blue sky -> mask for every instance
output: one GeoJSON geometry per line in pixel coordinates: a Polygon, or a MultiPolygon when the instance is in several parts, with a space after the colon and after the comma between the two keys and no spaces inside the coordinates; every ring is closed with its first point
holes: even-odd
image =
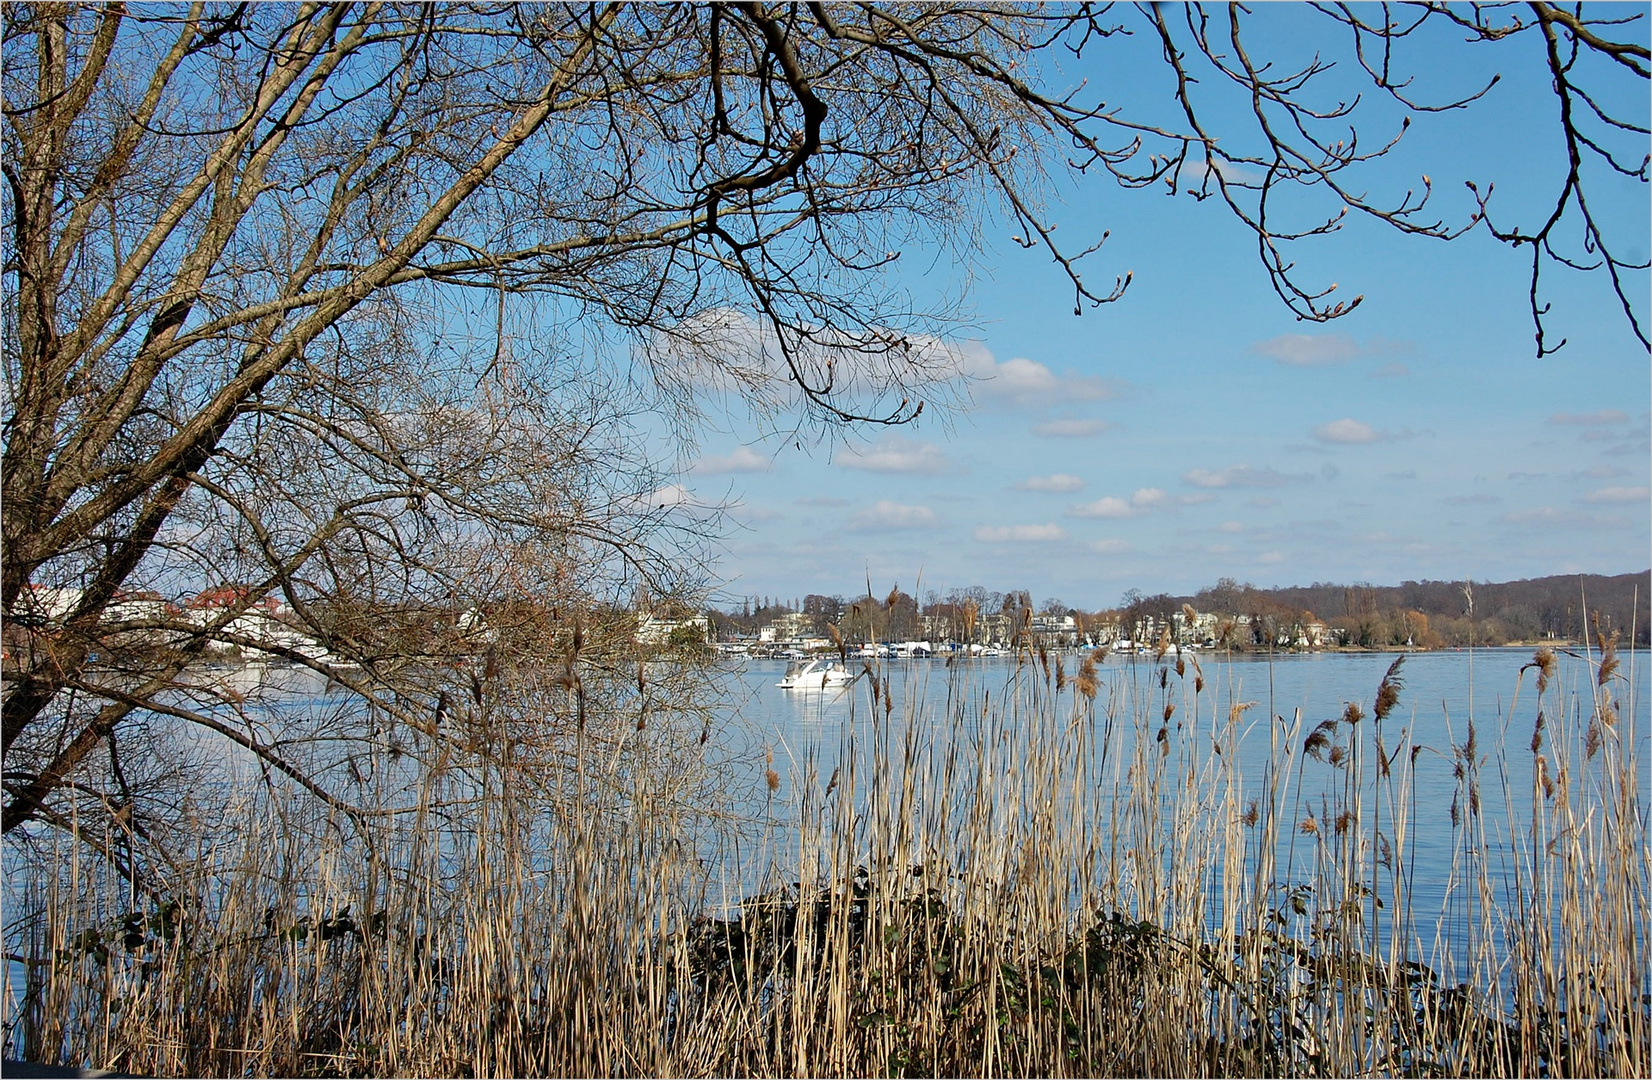
{"type": "MultiPolygon", "coordinates": [[[[920,299],[957,292],[967,278],[970,319],[954,333],[974,404],[894,431],[870,430],[812,446],[761,437],[739,417],[703,437],[680,482],[700,501],[734,506],[716,567],[727,596],[848,592],[871,587],[1023,589],[1088,609],[1114,604],[1125,590],[1189,592],[1225,576],[1264,585],[1419,579],[1499,580],[1571,572],[1626,573],[1652,564],[1648,503],[1652,369],[1601,276],[1550,270],[1545,288],[1554,310],[1551,334],[1570,341],[1556,356],[1536,358],[1526,294],[1530,262],[1478,230],[1451,243],[1406,236],[1366,219],[1294,251],[1309,277],[1366,297],[1351,315],[1326,325],[1298,322],[1270,290],[1251,236],[1218,205],[1085,180],[1064,185],[1051,213],[1068,237],[1112,236],[1088,264],[1092,280],[1134,273],[1124,300],[1074,316],[1070,290],[1046,256],[1011,244],[1009,225],[988,225],[989,247],[971,267],[905,256],[906,284],[920,299]]],[[[1462,181],[1497,182],[1494,208],[1529,223],[1558,183],[1562,163],[1546,81],[1527,53],[1466,50],[1442,39],[1414,54],[1423,83],[1443,96],[1496,69],[1506,76],[1474,110],[1424,117],[1367,177],[1374,195],[1399,193],[1431,173],[1439,217],[1462,222],[1474,208],[1462,181]]],[[[1114,79],[1131,105],[1164,114],[1169,98],[1163,73],[1138,42],[1053,77],[1114,79]]],[[[1647,186],[1596,173],[1592,196],[1641,260],[1649,247],[1647,186]]],[[[1268,28],[1284,50],[1304,51],[1296,9],[1268,28]]],[[[1646,124],[1645,82],[1626,106],[1646,124]]],[[[1630,286],[1645,301],[1644,272],[1630,286]]]]}

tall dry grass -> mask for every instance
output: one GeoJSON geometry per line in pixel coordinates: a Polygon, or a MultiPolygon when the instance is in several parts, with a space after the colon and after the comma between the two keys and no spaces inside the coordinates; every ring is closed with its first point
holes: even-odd
{"type": "Polygon", "coordinates": [[[1652,1065],[1645,917],[1652,874],[1628,690],[1607,640],[1568,671],[1548,652],[1533,657],[1495,739],[1469,726],[1451,747],[1423,748],[1397,720],[1405,670],[1398,662],[1365,704],[1323,723],[1267,715],[1207,688],[1198,665],[1165,657],[1134,677],[1098,670],[1093,660],[1025,652],[1006,685],[964,662],[930,671],[948,685],[934,713],[869,671],[837,754],[687,779],[681,746],[653,755],[592,720],[560,770],[514,768],[503,753],[488,767],[420,773],[414,807],[361,834],[267,788],[250,792],[202,837],[162,894],[144,895],[67,839],[39,865],[7,867],[26,878],[8,915],[8,1050],[156,1075],[1083,1075],[1648,1074],[1652,1065]],[[1437,921],[1414,906],[1417,759],[1435,751],[1452,757],[1457,785],[1446,920],[1437,921]],[[1239,766],[1241,741],[1266,744],[1266,767],[1239,766]],[[734,800],[708,804],[706,778],[734,785],[734,800]],[[1512,839],[1489,821],[1521,817],[1512,839]]]}

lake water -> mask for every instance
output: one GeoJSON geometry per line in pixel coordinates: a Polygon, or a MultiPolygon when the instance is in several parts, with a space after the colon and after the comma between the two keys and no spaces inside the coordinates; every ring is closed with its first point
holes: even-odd
{"type": "MultiPolygon", "coordinates": [[[[886,747],[904,740],[944,753],[947,740],[983,740],[1011,746],[1050,732],[1035,729],[1072,718],[1080,655],[1062,656],[1067,688],[1042,708],[1016,708],[1031,681],[1046,678],[1033,663],[1004,658],[884,661],[874,667],[889,696],[874,707],[867,677],[842,691],[788,691],[777,688],[786,661],[751,660],[724,665],[722,673],[731,700],[707,750],[728,767],[732,807],[754,821],[768,820],[772,853],[785,853],[796,841],[796,811],[803,788],[822,792],[832,771],[853,757],[861,778],[868,778],[879,737],[886,747]],[[781,788],[771,796],[765,778],[771,757],[781,788]]],[[[1275,872],[1280,883],[1309,877],[1312,847],[1297,827],[1343,780],[1333,764],[1304,757],[1300,745],[1318,723],[1341,716],[1347,702],[1359,702],[1367,716],[1361,736],[1370,739],[1376,691],[1395,654],[1316,653],[1226,657],[1202,653],[1176,676],[1173,656],[1160,665],[1149,656],[1108,657],[1100,666],[1088,753],[1109,755],[1115,781],[1139,739],[1153,737],[1167,699],[1178,705],[1168,736],[1188,760],[1209,762],[1211,742],[1220,739],[1241,790],[1239,805],[1263,791],[1275,739],[1295,731],[1294,801],[1282,812],[1275,872]],[[1233,706],[1247,704],[1232,732],[1224,731],[1233,706]]],[[[1410,836],[1411,906],[1420,918],[1452,918],[1450,880],[1460,867],[1463,833],[1453,821],[1453,804],[1461,799],[1454,749],[1465,745],[1472,722],[1482,756],[1483,804],[1479,817],[1493,877],[1503,879],[1529,833],[1534,767],[1530,744],[1539,703],[1530,648],[1408,654],[1402,666],[1403,692],[1381,730],[1387,746],[1415,745],[1410,836]]],[[[346,731],[359,729],[357,702],[304,669],[246,667],[205,673],[247,695],[249,714],[259,715],[272,733],[295,721],[305,728],[330,715],[346,737],[323,754],[354,753],[346,731]]],[[[1620,717],[1618,728],[1637,775],[1636,802],[1643,821],[1652,787],[1647,653],[1621,654],[1619,673],[1609,684],[1620,717]]],[[[1578,652],[1558,654],[1558,671],[1541,703],[1548,720],[1546,740],[1570,742],[1575,761],[1595,706],[1597,657],[1578,652]]],[[[729,882],[734,893],[756,889],[764,880],[762,867],[742,865],[729,882]]],[[[413,766],[406,758],[400,769],[385,761],[356,761],[352,767],[387,780],[413,766]]],[[[219,747],[223,767],[247,755],[219,747]]],[[[248,782],[260,775],[249,760],[238,761],[248,782]]],[[[1093,814],[1099,804],[1093,800],[1072,814],[1093,814]]],[[[968,794],[929,791],[926,798],[968,794]]]]}
{"type": "MultiPolygon", "coordinates": [[[[1476,815],[1492,880],[1505,880],[1530,831],[1535,757],[1530,748],[1539,706],[1535,669],[1525,670],[1535,650],[1524,648],[1407,653],[1400,671],[1404,690],[1380,730],[1386,747],[1414,746],[1407,860],[1411,863],[1410,904],[1417,918],[1450,920],[1465,891],[1448,889],[1454,873],[1462,874],[1463,828],[1469,817],[1464,790],[1455,771],[1472,724],[1480,763],[1480,812],[1476,815]]],[[[1202,653],[1177,676],[1172,655],[1159,665],[1149,656],[1110,657],[1100,666],[1095,713],[1114,716],[1104,738],[1115,761],[1128,758],[1135,741],[1160,727],[1164,701],[1178,703],[1172,737],[1192,740],[1190,756],[1198,759],[1220,737],[1233,705],[1254,702],[1237,721],[1238,745],[1225,745],[1247,799],[1262,791],[1275,736],[1294,729],[1298,793],[1275,854],[1279,877],[1307,878],[1312,845],[1301,837],[1298,820],[1324,805],[1319,798],[1344,782],[1334,765],[1302,755],[1301,744],[1321,721],[1339,718],[1348,702],[1359,703],[1366,716],[1358,732],[1371,739],[1376,691],[1397,654],[1328,653],[1228,656],[1202,653]],[[1190,693],[1197,672],[1204,684],[1199,695],[1190,693]]],[[[866,677],[842,691],[790,691],[777,688],[785,661],[750,660],[732,671],[746,698],[728,738],[754,767],[749,774],[753,805],[765,797],[762,760],[771,751],[787,793],[813,771],[817,786],[850,755],[865,759],[872,716],[882,717],[866,677]]],[[[894,742],[915,734],[919,742],[977,736],[971,727],[998,702],[1014,700],[1016,679],[1045,679],[1042,673],[1003,659],[884,661],[876,667],[896,706],[885,721],[894,742]]],[[[1598,655],[1577,650],[1556,654],[1557,670],[1542,701],[1546,755],[1556,761],[1556,740],[1571,745],[1575,761],[1584,761],[1583,739],[1596,708],[1598,655]]],[[[1607,683],[1619,715],[1618,729],[1638,775],[1636,802],[1645,821],[1649,782],[1648,653],[1621,654],[1618,675],[1607,683]]],[[[1064,722],[1073,711],[1073,686],[1081,656],[1062,657],[1068,686],[1049,709],[1022,711],[993,738],[1030,738],[1026,724],[1064,722]]],[[[1103,740],[1094,740],[1090,752],[1102,753],[1103,740]]]]}
{"type": "MultiPolygon", "coordinates": [[[[959,742],[990,748],[973,762],[1017,767],[1013,747],[1039,741],[1058,746],[1072,723],[1089,723],[1091,737],[1078,752],[1111,757],[1090,774],[1100,781],[1086,796],[1054,804],[1079,829],[1089,828],[1097,861],[1108,860],[1107,827],[1081,818],[1108,813],[1107,799],[1136,747],[1166,728],[1167,762],[1213,762],[1210,747],[1218,739],[1240,792],[1237,805],[1263,790],[1278,737],[1291,733],[1295,794],[1283,801],[1271,880],[1282,888],[1312,878],[1316,842],[1297,827],[1347,776],[1329,762],[1306,758],[1300,747],[1318,723],[1340,717],[1349,701],[1363,706],[1362,738],[1374,734],[1374,699],[1393,654],[1322,653],[1224,657],[1202,654],[1176,675],[1173,664],[1138,656],[1108,658],[1100,665],[1093,709],[1074,699],[1080,656],[1061,656],[1067,685],[1059,695],[1035,663],[1000,659],[889,661],[874,665],[881,693],[876,704],[865,676],[841,693],[779,690],[786,662],[755,660],[721,667],[731,700],[706,752],[733,782],[730,801],[762,842],[706,849],[705,870],[725,884],[706,893],[706,901],[728,905],[797,872],[799,807],[824,807],[826,778],[847,762],[857,770],[856,820],[875,812],[876,756],[892,747],[920,745],[933,758],[959,742]],[[772,763],[780,789],[771,794],[766,775],[772,763]],[[1233,708],[1254,702],[1229,728],[1233,708]],[[1166,702],[1179,706],[1170,722],[1162,719],[1166,702]]],[[[1387,745],[1420,748],[1412,755],[1406,949],[1453,981],[1475,970],[1479,986],[1502,979],[1501,917],[1515,910],[1509,891],[1515,861],[1529,857],[1533,777],[1532,731],[1541,704],[1550,756],[1584,762],[1584,735],[1596,708],[1598,656],[1563,652],[1548,692],[1539,700],[1530,648],[1407,654],[1400,672],[1404,687],[1397,706],[1380,727],[1387,745]],[[1484,839],[1467,858],[1461,784],[1454,769],[1472,725],[1483,758],[1484,801],[1475,823],[1484,839]],[[1475,871],[1483,871],[1501,913],[1488,921],[1473,911],[1475,871]]],[[[248,713],[266,732],[334,726],[341,741],[326,743],[320,754],[355,753],[347,733],[360,727],[359,703],[311,672],[250,666],[201,672],[246,696],[248,713]]],[[[1622,751],[1635,769],[1634,810],[1644,823],[1652,787],[1647,653],[1623,654],[1618,676],[1606,685],[1616,703],[1622,751]]],[[[1222,924],[1218,865],[1198,882],[1194,902],[1209,927],[1222,924]]],[[[988,772],[963,769],[956,791],[923,773],[920,800],[969,799],[969,786],[988,772]]],[[[411,758],[395,763],[352,760],[352,766],[394,784],[411,782],[411,758]]],[[[221,747],[219,765],[255,784],[260,774],[242,755],[221,747]]],[[[19,863],[5,873],[5,899],[12,912],[23,911],[19,863]]],[[[9,960],[6,972],[13,997],[26,982],[22,965],[9,960]]],[[[1171,782],[1165,798],[1166,821],[1189,790],[1171,782]]],[[[1013,805],[1024,780],[994,775],[1013,805]]],[[[1641,832],[1640,875],[1652,871],[1641,832]]],[[[1196,788],[1210,773],[1182,773],[1196,788]]],[[[1179,853],[1170,849],[1158,854],[1168,865],[1179,853]]],[[[1247,845],[1246,874],[1258,852],[1247,845]]]]}

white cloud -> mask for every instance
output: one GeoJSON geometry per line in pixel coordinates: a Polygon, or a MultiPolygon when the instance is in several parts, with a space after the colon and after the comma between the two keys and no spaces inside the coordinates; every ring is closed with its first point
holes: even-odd
{"type": "Polygon", "coordinates": [[[845,467],[880,473],[936,474],[948,470],[949,463],[943,452],[935,445],[910,439],[890,432],[871,447],[852,447],[843,451],[836,460],[845,467]]]}
{"type": "Polygon", "coordinates": [[[1584,497],[1583,501],[1587,503],[1628,503],[1646,501],[1652,496],[1652,488],[1644,487],[1611,486],[1593,491],[1584,497]]]}
{"type": "Polygon", "coordinates": [[[1218,176],[1231,185],[1256,187],[1266,175],[1256,170],[1238,165],[1219,157],[1195,159],[1191,156],[1181,163],[1175,174],[1176,183],[1183,188],[1199,189],[1207,180],[1212,193],[1216,192],[1218,176]]]}
{"type": "Polygon", "coordinates": [[[1094,553],[1105,555],[1115,555],[1126,554],[1132,550],[1131,545],[1124,540],[1113,538],[1092,542],[1087,545],[1094,553]]]}
{"type": "Polygon", "coordinates": [[[1127,500],[1111,496],[1107,496],[1089,503],[1079,504],[1069,507],[1066,513],[1068,517],[1118,519],[1133,517],[1136,511],[1127,500]]]}
{"type": "Polygon", "coordinates": [[[751,505],[744,503],[739,503],[729,507],[729,511],[734,518],[742,523],[753,524],[783,519],[783,515],[771,508],[751,505]]]}
{"type": "Polygon", "coordinates": [[[1344,418],[1317,426],[1312,433],[1320,441],[1343,444],[1360,444],[1380,441],[1384,435],[1365,423],[1349,418],[1344,418]]]}
{"type": "Polygon", "coordinates": [[[1593,413],[1579,414],[1564,412],[1557,412],[1548,417],[1548,423],[1558,425],[1596,426],[1626,423],[1629,418],[1626,413],[1616,409],[1603,409],[1593,413]]]}
{"type": "Polygon", "coordinates": [[[1297,367],[1323,366],[1347,362],[1360,355],[1359,346],[1348,336],[1341,334],[1319,335],[1288,334],[1252,344],[1251,352],[1270,358],[1283,365],[1297,367]]]}
{"type": "Polygon", "coordinates": [[[1207,488],[1273,488],[1311,479],[1311,474],[1285,474],[1271,468],[1255,469],[1245,463],[1225,469],[1217,470],[1192,469],[1182,475],[1183,481],[1193,486],[1207,488]]]}
{"type": "Polygon", "coordinates": [[[1093,418],[1048,419],[1033,426],[1033,432],[1036,436],[1051,438],[1077,438],[1098,436],[1113,426],[1105,420],[1093,418]]]}
{"type": "Polygon", "coordinates": [[[1399,362],[1390,362],[1372,372],[1370,377],[1381,379],[1407,377],[1412,373],[1407,365],[1399,362]]]}
{"type": "MultiPolygon", "coordinates": [[[[1413,354],[1416,350],[1415,344],[1409,341],[1373,338],[1360,345],[1345,334],[1287,334],[1253,344],[1250,348],[1253,353],[1273,359],[1281,365],[1296,367],[1314,367],[1344,363],[1357,358],[1413,354]]],[[[1397,362],[1392,362],[1373,373],[1373,377],[1395,377],[1409,374],[1409,369],[1397,362]]]]}
{"type": "Polygon", "coordinates": [[[1486,493],[1476,493],[1467,495],[1456,495],[1448,497],[1444,500],[1448,505],[1458,506],[1479,505],[1491,505],[1501,503],[1502,498],[1486,493]]]}
{"type": "Polygon", "coordinates": [[[657,332],[638,347],[661,376],[682,387],[730,391],[741,377],[758,381],[779,377],[784,369],[771,331],[748,314],[729,308],[714,309],[657,332]]]}
{"type": "Polygon", "coordinates": [[[863,532],[887,532],[933,528],[940,524],[940,517],[930,507],[899,504],[889,500],[880,500],[871,507],[858,512],[847,527],[852,531],[863,532]]]}
{"type": "Polygon", "coordinates": [[[1363,444],[1412,438],[1415,434],[1408,428],[1397,431],[1378,430],[1365,423],[1349,418],[1344,418],[1315,427],[1313,435],[1322,442],[1341,444],[1363,444]]]}
{"type": "Polygon", "coordinates": [[[1068,474],[1057,473],[1046,477],[1030,477],[1014,485],[1019,490],[1052,493],[1069,493],[1082,490],[1086,483],[1081,478],[1068,474]]]}
{"type": "Polygon", "coordinates": [[[796,376],[815,386],[831,385],[833,402],[865,415],[879,415],[905,407],[907,398],[952,402],[960,397],[956,381],[966,362],[957,347],[936,338],[871,332],[856,334],[819,330],[778,332],[769,322],[735,308],[717,308],[698,313],[675,324],[660,326],[636,346],[638,359],[646,362],[656,379],[677,390],[732,402],[744,399],[766,410],[785,411],[805,405],[796,376]],[[900,349],[899,361],[891,359],[891,347],[900,349]],[[899,367],[899,380],[890,378],[899,367]]]}
{"type": "Polygon", "coordinates": [[[1612,516],[1602,516],[1544,506],[1529,510],[1512,512],[1503,516],[1502,521],[1509,524],[1532,526],[1546,526],[1568,528],[1617,528],[1627,524],[1623,518],[1612,516]]]}
{"type": "Polygon", "coordinates": [[[679,483],[661,487],[646,497],[646,501],[651,508],[668,509],[684,506],[697,506],[693,493],[679,483]]]}
{"type": "MultiPolygon", "coordinates": [[[[1068,517],[1087,518],[1118,519],[1133,517],[1159,507],[1169,505],[1172,501],[1164,490],[1157,488],[1139,488],[1127,500],[1111,495],[1088,503],[1072,505],[1066,512],[1068,517]]],[[[1209,501],[1211,496],[1196,497],[1179,497],[1174,501],[1178,504],[1186,505],[1191,503],[1209,501]]]]}
{"type": "Polygon", "coordinates": [[[1584,430],[1578,435],[1581,441],[1594,443],[1611,442],[1623,438],[1624,433],[1616,430],[1612,430],[1606,423],[1601,426],[1591,427],[1584,430]]]}
{"type": "Polygon", "coordinates": [[[1028,358],[1017,357],[1001,362],[996,361],[991,352],[978,342],[969,342],[957,348],[958,368],[973,380],[972,393],[983,402],[1022,407],[1048,405],[1074,401],[1094,401],[1111,399],[1120,396],[1125,387],[1116,380],[1080,375],[1070,372],[1058,374],[1045,364],[1028,358]]]}
{"type": "Polygon", "coordinates": [[[1258,563],[1266,565],[1274,565],[1284,562],[1284,555],[1276,551],[1269,551],[1259,555],[1257,559],[1258,563]]]}
{"type": "Polygon", "coordinates": [[[1067,539],[1067,532],[1057,524],[1052,523],[1039,525],[1035,524],[1006,526],[979,526],[974,531],[975,540],[985,543],[1026,543],[1062,541],[1067,539]]]}
{"type": "Polygon", "coordinates": [[[770,459],[746,446],[740,446],[728,455],[711,455],[703,456],[695,462],[691,469],[693,473],[700,475],[714,475],[726,473],[760,472],[769,470],[773,464],[770,459]]]}
{"type": "Polygon", "coordinates": [[[1218,528],[1220,532],[1232,534],[1243,533],[1246,527],[1241,522],[1235,521],[1223,521],[1218,528]]]}

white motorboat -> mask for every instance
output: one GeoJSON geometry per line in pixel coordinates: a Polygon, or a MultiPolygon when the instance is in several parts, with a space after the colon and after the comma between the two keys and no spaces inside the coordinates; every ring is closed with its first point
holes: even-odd
{"type": "Polygon", "coordinates": [[[818,659],[804,662],[795,662],[788,665],[785,675],[777,686],[784,689],[811,690],[836,689],[848,686],[857,678],[857,674],[848,671],[836,662],[818,659]]]}

